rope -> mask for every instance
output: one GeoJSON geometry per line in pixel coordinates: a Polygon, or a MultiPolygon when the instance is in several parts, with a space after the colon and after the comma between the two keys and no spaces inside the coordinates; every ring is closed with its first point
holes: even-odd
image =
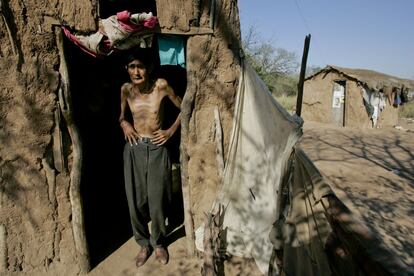
{"type": "Polygon", "coordinates": [[[294,2],[297,8],[299,14],[308,32],[308,33],[312,33],[306,19],[305,20],[304,14],[303,14],[299,5],[297,1],[298,0],[294,0],[294,2]]]}

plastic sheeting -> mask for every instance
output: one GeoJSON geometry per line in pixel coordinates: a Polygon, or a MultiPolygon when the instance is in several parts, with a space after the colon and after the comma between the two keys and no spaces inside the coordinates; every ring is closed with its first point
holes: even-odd
{"type": "Polygon", "coordinates": [[[227,234],[226,238],[227,252],[236,256],[253,257],[262,273],[267,273],[273,247],[269,239],[269,233],[276,218],[276,202],[278,189],[285,171],[288,159],[293,147],[301,136],[301,122],[297,120],[286,112],[282,106],[276,101],[256,73],[248,64],[244,63],[242,70],[235,106],[233,126],[221,191],[215,205],[222,204],[225,208],[223,226],[227,234]]]}

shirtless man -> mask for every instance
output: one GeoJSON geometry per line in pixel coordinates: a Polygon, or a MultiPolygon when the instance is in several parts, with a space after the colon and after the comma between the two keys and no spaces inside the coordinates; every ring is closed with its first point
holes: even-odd
{"type": "Polygon", "coordinates": [[[163,264],[168,263],[168,252],[165,246],[166,227],[165,223],[167,206],[171,198],[171,164],[167,148],[163,146],[176,131],[180,124],[180,114],[169,128],[163,129],[162,120],[162,100],[167,96],[178,109],[181,104],[181,98],[175,95],[173,90],[164,79],[153,80],[148,77],[152,66],[144,55],[133,54],[128,57],[126,68],[132,81],[123,85],[121,89],[121,114],[119,120],[127,142],[124,149],[124,165],[125,185],[133,233],[136,241],[142,247],[136,258],[136,267],[142,266],[150,256],[154,247],[156,259],[163,264]],[[128,106],[131,111],[133,119],[133,125],[125,119],[125,111],[128,106]],[[148,223],[151,219],[151,235],[148,229],[148,223]]]}

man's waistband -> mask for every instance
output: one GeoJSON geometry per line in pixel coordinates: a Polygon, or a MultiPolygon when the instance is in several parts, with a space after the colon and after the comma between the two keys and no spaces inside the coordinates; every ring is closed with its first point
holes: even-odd
{"type": "Polygon", "coordinates": [[[140,142],[145,143],[151,143],[152,145],[152,138],[146,137],[141,137],[137,140],[140,142]]]}

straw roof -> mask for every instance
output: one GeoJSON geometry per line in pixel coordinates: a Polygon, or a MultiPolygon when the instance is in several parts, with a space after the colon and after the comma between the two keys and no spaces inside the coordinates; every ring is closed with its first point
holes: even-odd
{"type": "Polygon", "coordinates": [[[400,88],[403,86],[414,90],[414,80],[404,79],[382,73],[371,70],[363,69],[353,69],[329,65],[324,68],[316,73],[306,78],[306,80],[310,79],[322,73],[329,73],[330,71],[334,71],[358,82],[365,85],[370,89],[377,91],[386,87],[396,87],[400,88]]]}

